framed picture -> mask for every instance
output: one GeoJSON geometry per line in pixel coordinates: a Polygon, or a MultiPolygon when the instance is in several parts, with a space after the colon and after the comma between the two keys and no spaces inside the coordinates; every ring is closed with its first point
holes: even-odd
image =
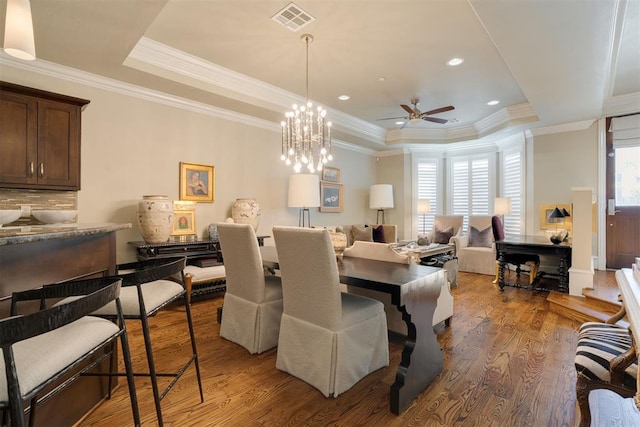
{"type": "Polygon", "coordinates": [[[322,179],[323,181],[334,182],[340,182],[340,169],[331,167],[323,167],[322,172],[322,179]]]}
{"type": "Polygon", "coordinates": [[[187,201],[208,202],[214,202],[215,177],[214,172],[214,166],[196,164],[180,162],[180,184],[179,199],[187,201]]]}
{"type": "Polygon", "coordinates": [[[173,215],[173,220],[172,231],[171,236],[178,236],[191,235],[196,234],[195,223],[195,210],[174,210],[173,215]]]}
{"type": "Polygon", "coordinates": [[[320,185],[320,195],[321,199],[320,212],[343,212],[343,185],[341,184],[330,183],[322,181],[320,185]]]}
{"type": "Polygon", "coordinates": [[[545,230],[553,230],[557,228],[561,228],[566,229],[570,231],[572,228],[572,213],[571,204],[554,204],[546,205],[540,205],[540,229],[545,230]],[[570,216],[563,218],[549,218],[549,214],[557,207],[561,212],[564,208],[568,213],[569,211],[570,216]]]}

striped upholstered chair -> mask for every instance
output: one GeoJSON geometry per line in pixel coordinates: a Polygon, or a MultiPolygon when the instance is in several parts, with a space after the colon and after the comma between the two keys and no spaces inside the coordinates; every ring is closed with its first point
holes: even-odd
{"type": "Polygon", "coordinates": [[[578,340],[575,361],[575,366],[577,374],[576,394],[581,416],[580,426],[590,426],[589,392],[596,389],[605,389],[612,390],[625,397],[632,397],[636,391],[638,364],[638,358],[636,354],[633,337],[628,328],[616,324],[625,314],[624,306],[620,311],[605,323],[597,322],[588,322],[583,324],[578,331],[578,340]]]}

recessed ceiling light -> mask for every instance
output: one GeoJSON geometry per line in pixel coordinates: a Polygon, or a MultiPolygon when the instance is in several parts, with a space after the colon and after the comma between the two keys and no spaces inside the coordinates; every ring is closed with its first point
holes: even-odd
{"type": "Polygon", "coordinates": [[[499,104],[499,101],[497,100],[493,100],[488,102],[487,101],[487,105],[492,106],[499,104]]]}
{"type": "Polygon", "coordinates": [[[404,123],[404,121],[398,121],[394,123],[397,125],[403,125],[404,123]]]}
{"type": "Polygon", "coordinates": [[[462,64],[464,61],[464,59],[460,58],[452,58],[446,63],[450,66],[456,66],[462,64]]]}
{"type": "Polygon", "coordinates": [[[341,95],[337,98],[340,99],[338,100],[345,101],[350,99],[350,96],[346,95],[341,95]]]}

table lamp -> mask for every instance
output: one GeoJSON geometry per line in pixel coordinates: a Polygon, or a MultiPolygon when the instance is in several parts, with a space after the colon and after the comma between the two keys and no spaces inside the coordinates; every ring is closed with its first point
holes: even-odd
{"type": "Polygon", "coordinates": [[[425,220],[426,218],[426,214],[430,213],[431,210],[430,205],[430,200],[426,199],[420,199],[418,200],[417,209],[417,213],[422,215],[423,223],[423,227],[422,232],[426,234],[426,224],[425,220]]]}
{"type": "Polygon", "coordinates": [[[556,232],[550,236],[550,241],[555,244],[559,244],[563,241],[565,236],[560,234],[559,230],[557,225],[559,221],[564,219],[565,215],[558,207],[555,207],[548,217],[549,219],[553,219],[556,224],[556,232]]]}
{"type": "Polygon", "coordinates": [[[309,207],[320,207],[320,198],[319,179],[318,175],[312,174],[295,174],[290,176],[289,180],[288,199],[288,207],[296,207],[300,208],[299,215],[299,227],[305,227],[305,212],[307,219],[307,227],[310,227],[310,216],[309,207]]]}
{"type": "Polygon", "coordinates": [[[508,215],[512,213],[512,207],[511,198],[507,197],[496,197],[494,204],[494,215],[508,215]]]}
{"type": "Polygon", "coordinates": [[[378,184],[370,186],[370,209],[377,209],[376,224],[385,224],[384,209],[392,208],[394,207],[393,196],[393,187],[389,184],[378,184]],[[382,213],[382,222],[378,219],[382,213]]]}

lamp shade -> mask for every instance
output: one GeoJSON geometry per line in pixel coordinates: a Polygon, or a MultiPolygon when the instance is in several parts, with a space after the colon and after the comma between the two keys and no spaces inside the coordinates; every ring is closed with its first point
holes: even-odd
{"type": "Polygon", "coordinates": [[[507,197],[496,197],[494,204],[494,214],[499,215],[508,215],[512,213],[512,206],[511,199],[507,197]]]}
{"type": "Polygon", "coordinates": [[[425,214],[430,213],[431,209],[430,204],[430,200],[426,199],[420,199],[418,200],[417,209],[417,213],[421,214],[425,214]]]}
{"type": "Polygon", "coordinates": [[[300,208],[313,207],[320,207],[319,176],[314,174],[295,174],[290,176],[289,180],[288,199],[288,207],[296,207],[300,208]]]}
{"type": "Polygon", "coordinates": [[[551,213],[549,214],[548,218],[564,218],[565,216],[562,212],[558,207],[555,207],[551,213]]]}
{"type": "Polygon", "coordinates": [[[36,57],[31,9],[29,0],[7,0],[4,41],[4,49],[7,54],[25,60],[35,60],[36,57]]]}
{"type": "Polygon", "coordinates": [[[370,209],[385,209],[394,207],[393,194],[393,189],[392,185],[388,184],[378,184],[370,186],[370,209]]]}

